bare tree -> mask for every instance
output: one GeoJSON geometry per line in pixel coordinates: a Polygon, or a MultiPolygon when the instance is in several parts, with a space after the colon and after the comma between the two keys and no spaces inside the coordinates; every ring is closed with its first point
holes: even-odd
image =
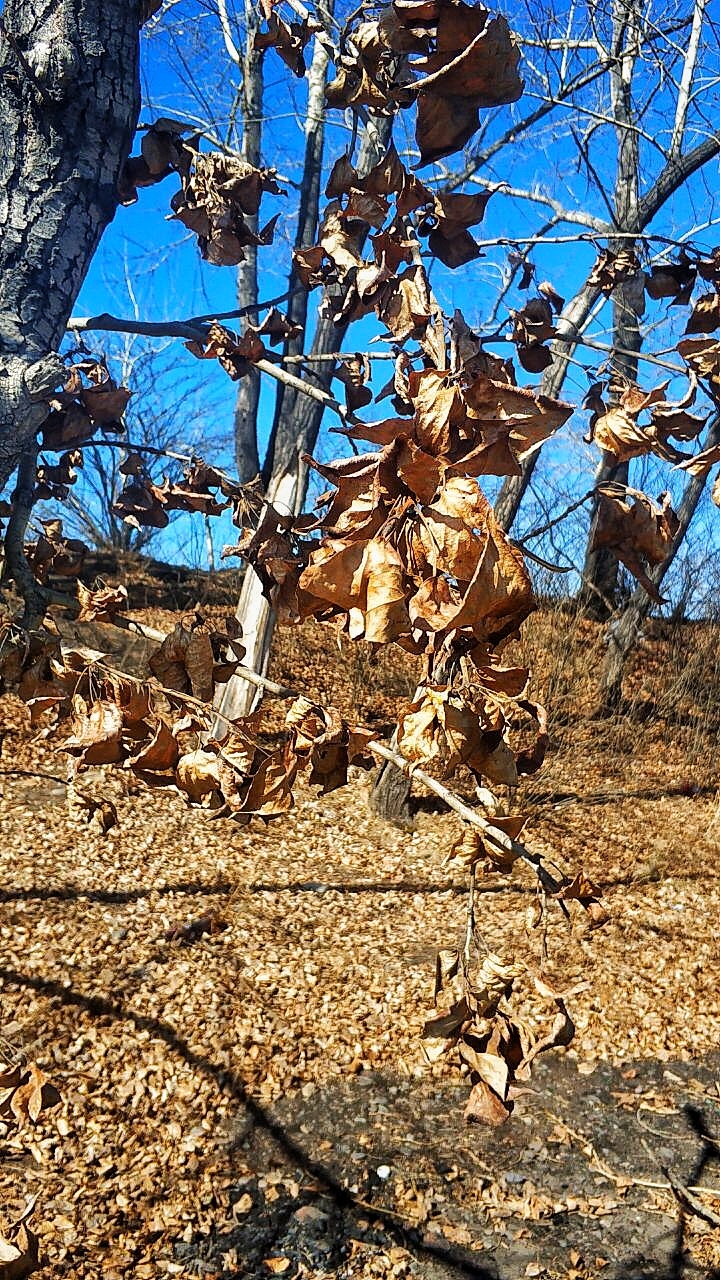
{"type": "MultiPolygon", "coordinates": [[[[240,383],[235,408],[235,452],[239,478],[247,480],[261,472],[267,503],[281,513],[296,517],[302,509],[307,491],[307,468],[303,458],[315,448],[325,406],[322,396],[313,400],[289,379],[276,382],[270,429],[263,459],[260,455],[260,375],[254,370],[240,383]]],[[[297,250],[314,244],[318,235],[323,178],[327,168],[325,153],[327,118],[325,91],[328,80],[329,52],[338,37],[332,1],[317,12],[323,26],[314,37],[312,54],[306,77],[306,99],[294,245],[297,250]]],[[[226,50],[240,72],[239,110],[243,125],[241,156],[257,168],[263,157],[263,121],[268,110],[263,71],[264,54],[255,47],[260,26],[256,8],[246,0],[241,13],[230,14],[226,0],[219,0],[218,9],[226,50]]],[[[283,358],[312,386],[327,396],[336,366],[333,354],[341,350],[349,321],[336,322],[331,314],[314,315],[294,261],[287,277],[287,320],[296,332],[283,344],[283,358]]],[[[247,665],[262,675],[268,667],[275,615],[252,568],[247,569],[236,614],[242,623],[247,665]]],[[[381,158],[390,134],[391,118],[361,112],[364,118],[357,171],[363,175],[381,158]]],[[[261,294],[257,248],[250,248],[238,269],[238,308],[250,314],[256,308],[261,294]]],[[[220,709],[225,716],[245,715],[258,695],[257,688],[237,676],[226,687],[220,709]]]]}
{"type": "MultiPolygon", "coordinates": [[[[554,224],[584,222],[592,232],[605,236],[610,253],[633,255],[661,223],[670,243],[673,238],[673,196],[720,153],[720,138],[713,126],[702,86],[717,68],[705,0],[667,10],[658,21],[638,0],[614,0],[606,31],[594,6],[576,6],[572,12],[574,27],[561,41],[563,53],[558,71],[554,61],[559,41],[541,21],[527,43],[540,52],[547,108],[556,103],[568,77],[568,64],[575,65],[575,84],[565,99],[578,164],[588,185],[584,205],[564,207],[540,185],[514,192],[550,211],[554,224]],[[594,48],[602,64],[602,75],[582,84],[577,63],[586,60],[588,47],[594,48]]],[[[608,349],[610,375],[619,383],[636,381],[642,342],[643,279],[640,270],[633,277],[617,285],[609,297],[612,310],[608,349]]],[[[572,355],[582,352],[591,319],[603,313],[595,305],[606,298],[602,291],[583,282],[558,321],[553,363],[543,378],[543,390],[560,395],[572,355]]],[[[617,563],[613,553],[605,549],[586,553],[583,594],[589,608],[605,613],[616,589],[617,563]]],[[[537,453],[525,459],[521,476],[506,479],[495,508],[504,526],[511,528],[538,461],[537,453]]],[[[595,480],[627,482],[628,470],[608,456],[600,464],[595,480]]],[[[539,124],[534,120],[528,131],[532,137],[539,124]]]]}
{"type": "MultiPolygon", "coordinates": [[[[151,342],[127,333],[106,345],[102,355],[116,383],[133,389],[124,417],[124,434],[94,438],[83,445],[76,482],[70,487],[61,508],[66,528],[100,550],[142,552],[164,534],[164,527],[128,524],[117,505],[126,477],[118,463],[134,454],[143,457],[143,474],[154,484],[179,481],[188,456],[205,454],[211,444],[216,451],[223,444],[213,423],[218,414],[217,393],[194,362],[184,367],[178,359],[177,343],[168,339],[151,342]]],[[[174,509],[167,513],[170,524],[189,519],[187,514],[174,509]]],[[[177,530],[172,539],[177,543],[177,530]]]]}

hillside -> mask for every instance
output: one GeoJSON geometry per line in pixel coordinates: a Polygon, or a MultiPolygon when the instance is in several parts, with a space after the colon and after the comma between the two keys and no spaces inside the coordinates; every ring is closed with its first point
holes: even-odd
{"type": "MultiPolygon", "coordinates": [[[[453,1063],[424,1064],[418,1034],[431,1009],[435,952],[459,941],[464,928],[464,879],[446,859],[460,822],[419,793],[412,831],[383,824],[368,813],[366,774],[324,799],[301,785],[296,808],[280,822],[240,826],[189,809],[173,790],[151,792],[119,770],[90,770],[82,790],[113,800],[120,820],[107,833],[67,802],[58,732],[28,729],[25,710],[10,696],[1,701],[2,1043],[38,1061],[61,1092],[63,1104],[3,1143],[2,1214],[10,1222],[32,1194],[47,1277],[337,1276],[665,1276],[677,1250],[677,1206],[660,1166],[671,1166],[682,1180],[720,1186],[717,1168],[693,1168],[701,1148],[682,1109],[688,1102],[701,1110],[706,1133],[720,1133],[720,952],[720,881],[717,740],[720,703],[718,631],[707,624],[653,625],[635,659],[621,713],[609,720],[594,714],[602,632],[557,610],[532,618],[521,651],[537,671],[535,691],[551,709],[551,749],[544,769],[520,788],[515,802],[530,814],[527,843],[567,871],[582,869],[600,886],[612,919],[599,931],[550,911],[544,963],[539,933],[526,927],[536,888],[529,874],[485,877],[479,887],[479,926],[489,949],[522,958],[567,991],[578,1033],[570,1049],[546,1056],[504,1130],[491,1132],[462,1124],[464,1086],[453,1063]]],[[[278,636],[271,675],[362,719],[381,733],[414,689],[416,667],[401,651],[379,658],[314,626],[278,636]]],[[[691,1215],[683,1239],[690,1276],[720,1266],[717,1233],[691,1215]]],[[[171,609],[138,613],[155,627],[171,627],[171,609]]],[[[262,731],[274,733],[279,714],[270,710],[262,731]]],[[[720,1191],[702,1202],[720,1212],[720,1191]]]]}

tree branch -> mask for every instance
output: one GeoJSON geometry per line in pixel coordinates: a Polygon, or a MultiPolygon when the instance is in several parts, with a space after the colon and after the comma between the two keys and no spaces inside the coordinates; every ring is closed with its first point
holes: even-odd
{"type": "Polygon", "coordinates": [[[720,133],[710,137],[682,156],[671,158],[649,191],[640,199],[638,207],[638,228],[642,230],[649,224],[670,197],[696,172],[720,153],[720,133]]]}
{"type": "Polygon", "coordinates": [[[574,93],[585,87],[603,75],[611,64],[608,60],[603,60],[590,70],[581,74],[558,91],[554,99],[544,100],[538,108],[506,130],[504,134],[488,147],[470,159],[461,173],[449,178],[444,189],[450,192],[461,186],[481,168],[486,166],[506,145],[514,143],[518,137],[525,133],[574,93]]]}
{"type": "Polygon", "coordinates": [[[231,29],[226,0],[218,0],[218,13],[224,42],[227,53],[233,63],[242,70],[243,58],[234,40],[231,29]]]}
{"type": "MultiPolygon", "coordinates": [[[[519,199],[541,204],[551,209],[559,222],[582,225],[592,228],[599,236],[608,237],[613,233],[612,225],[590,213],[566,209],[561,203],[553,197],[540,191],[515,187],[503,183],[500,188],[503,194],[519,199]]],[[[497,183],[474,176],[469,181],[484,188],[497,188],[497,183]]]]}
{"type": "Polygon", "coordinates": [[[697,61],[705,14],[707,0],[695,0],[693,15],[693,21],[686,54],[683,64],[683,69],[677,96],[675,117],[669,152],[670,159],[677,159],[680,155],[685,132],[693,82],[697,61]]]}

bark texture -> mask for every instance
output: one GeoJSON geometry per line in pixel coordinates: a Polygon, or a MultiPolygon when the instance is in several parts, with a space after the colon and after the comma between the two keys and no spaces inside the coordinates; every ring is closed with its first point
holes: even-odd
{"type": "MultiPolygon", "coordinates": [[[[412,780],[394,764],[386,760],[378,770],[369,798],[370,809],[379,817],[407,829],[413,825],[411,798],[412,780]]],[[[395,737],[390,745],[396,746],[395,737]]]]}
{"type": "MultiPolygon", "coordinates": [[[[614,194],[614,220],[617,227],[633,233],[640,228],[639,163],[639,138],[636,126],[637,116],[633,99],[633,82],[636,64],[640,55],[640,26],[642,11],[638,0],[616,0],[613,11],[613,48],[617,56],[610,78],[612,111],[617,139],[617,161],[614,194]]],[[[641,274],[614,289],[612,310],[613,324],[613,340],[612,372],[620,385],[636,383],[639,362],[633,353],[640,352],[642,341],[639,319],[644,309],[643,275],[641,274]]],[[[595,502],[584,568],[580,600],[589,616],[601,620],[612,614],[616,602],[619,565],[616,555],[607,548],[591,549],[597,517],[597,504],[595,502]]],[[[629,464],[619,464],[611,454],[604,454],[596,473],[596,485],[611,482],[628,484],[629,464]]],[[[608,248],[615,253],[635,250],[634,241],[610,239],[608,248]]]]}
{"type": "Polygon", "coordinates": [[[118,176],[130,149],[139,111],[139,28],[146,9],[141,0],[6,0],[0,20],[0,269],[0,489],[5,484],[47,413],[43,397],[62,380],[62,365],[57,355],[73,305],[100,239],[116,210],[118,176]]]}
{"type": "MultiPolygon", "coordinates": [[[[597,504],[594,503],[588,546],[583,571],[583,579],[579,600],[588,617],[601,621],[607,619],[614,611],[617,601],[619,563],[614,552],[607,548],[591,549],[597,520],[597,504]]],[[[616,349],[612,358],[613,373],[629,383],[636,382],[638,370],[638,358],[631,353],[641,351],[642,339],[638,318],[633,306],[638,290],[633,287],[618,286],[613,299],[613,345],[616,349]]],[[[604,453],[595,473],[595,485],[614,483],[627,486],[629,480],[629,466],[628,462],[618,463],[613,454],[604,453]]]]}
{"type": "MultiPolygon", "coordinates": [[[[279,388],[274,426],[263,471],[266,482],[300,468],[302,493],[300,507],[304,499],[307,480],[301,457],[302,453],[313,453],[324,410],[321,404],[290,388],[279,388]]],[[[361,177],[369,171],[386,150],[391,133],[392,120],[381,117],[370,119],[364,130],[357,167],[361,177]]],[[[310,350],[315,356],[341,350],[349,326],[346,321],[337,326],[328,315],[318,318],[310,350]]],[[[312,362],[304,374],[324,390],[330,390],[335,367],[331,362],[314,368],[312,362]]],[[[301,219],[297,244],[311,245],[317,233],[317,223],[311,230],[310,219],[301,206],[301,219]]],[[[292,272],[288,286],[293,296],[300,283],[292,272]]],[[[312,207],[317,221],[319,199],[319,174],[317,188],[312,207]]],[[[304,186],[310,181],[310,169],[306,168],[304,186]]],[[[300,351],[303,347],[288,345],[288,351],[300,351]]],[[[307,317],[307,299],[303,310],[307,317]]]]}
{"type": "MultiPolygon", "coordinates": [[[[290,387],[278,385],[274,419],[263,470],[267,500],[285,513],[301,513],[307,488],[307,467],[301,455],[313,453],[325,406],[290,387]]],[[[312,244],[317,233],[324,130],[324,89],[328,58],[315,54],[309,77],[309,99],[304,170],[296,240],[297,246],[312,244]]],[[[236,613],[243,629],[243,642],[246,648],[244,663],[261,676],[267,673],[276,616],[264,597],[259,578],[248,565],[236,613]]],[[[247,715],[262,698],[256,687],[236,675],[228,682],[218,704],[222,716],[232,720],[247,715]]],[[[381,118],[366,125],[358,163],[360,174],[368,171],[386,150],[391,122],[381,118]]],[[[348,324],[335,325],[330,317],[319,317],[310,347],[313,355],[341,350],[348,324]]],[[[290,355],[303,350],[303,338],[307,339],[308,303],[306,293],[295,293],[301,287],[293,271],[288,282],[291,299],[288,315],[306,328],[303,336],[286,345],[285,350],[290,355]]],[[[311,363],[302,376],[329,391],[335,365],[330,363],[314,368],[311,363]]],[[[248,295],[239,298],[243,306],[248,300],[248,295]]],[[[219,719],[216,728],[220,732],[223,724],[219,719]]]]}

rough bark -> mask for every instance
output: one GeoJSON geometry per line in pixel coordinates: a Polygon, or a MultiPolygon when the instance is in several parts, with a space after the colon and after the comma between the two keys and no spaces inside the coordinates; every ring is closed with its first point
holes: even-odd
{"type": "Polygon", "coordinates": [[[131,145],[140,103],[138,69],[139,29],[146,5],[139,0],[6,0],[0,21],[0,269],[0,489],[7,482],[47,413],[43,398],[62,378],[62,365],[57,354],[73,305],[100,239],[116,210],[118,176],[131,145]]]}
{"type": "MultiPolygon", "coordinates": [[[[597,505],[594,503],[579,602],[588,616],[600,621],[607,619],[615,609],[617,602],[619,563],[615,554],[607,548],[591,550],[597,518],[597,505]]],[[[612,359],[613,373],[630,383],[637,380],[638,358],[626,353],[641,351],[642,339],[638,318],[632,304],[635,289],[618,286],[613,301],[613,345],[615,349],[612,359]]],[[[618,463],[613,454],[603,453],[595,475],[595,485],[614,483],[627,486],[629,479],[629,463],[618,463]]]]}
{"type": "MultiPolygon", "coordinates": [[[[283,473],[300,468],[304,499],[306,477],[300,459],[303,452],[311,453],[315,446],[323,413],[323,406],[294,390],[285,389],[276,418],[263,470],[264,475],[277,477],[283,473]]],[[[377,162],[387,147],[391,132],[391,118],[371,118],[364,129],[357,169],[361,176],[377,162]]],[[[312,355],[326,354],[341,349],[348,329],[347,322],[337,326],[328,315],[318,319],[311,346],[312,355]]],[[[313,381],[324,390],[330,389],[335,367],[331,362],[315,368],[310,364],[313,381]]],[[[297,286],[296,278],[292,272],[288,286],[293,293],[297,286]]],[[[304,244],[312,243],[316,233],[315,229],[304,244]]]]}
{"type": "MultiPolygon", "coordinates": [[[[411,794],[412,780],[392,762],[386,760],[378,770],[369,797],[370,808],[378,817],[404,827],[412,825],[413,818],[411,804],[411,794]]],[[[393,736],[392,745],[397,745],[393,736]]]]}
{"type": "MultiPolygon", "coordinates": [[[[617,162],[614,195],[614,218],[616,227],[632,232],[640,229],[639,167],[639,142],[633,98],[633,78],[639,54],[641,7],[637,0],[616,0],[613,11],[613,47],[619,55],[610,75],[612,109],[617,141],[617,162]]],[[[644,290],[641,276],[617,287],[613,295],[612,372],[620,383],[633,383],[637,380],[638,360],[632,353],[639,352],[642,344],[639,317],[644,306],[644,290]]],[[[589,616],[601,620],[609,616],[616,605],[619,565],[616,555],[609,548],[591,549],[597,517],[597,505],[594,506],[583,574],[580,602],[589,616]]],[[[596,473],[596,485],[612,482],[627,484],[629,475],[628,463],[619,464],[611,454],[604,454],[596,473]]],[[[610,251],[631,250],[635,247],[631,240],[609,240],[610,251]]]]}
{"type": "MultiPolygon", "coordinates": [[[[624,610],[608,629],[608,646],[602,678],[602,690],[603,708],[609,712],[617,709],[621,702],[623,674],[627,660],[637,643],[642,625],[651,610],[652,601],[644,589],[638,585],[624,610]]],[[[659,588],[673,563],[685,538],[706,484],[706,477],[694,477],[690,476],[677,511],[680,524],[670,552],[663,563],[649,574],[655,585],[659,588]]],[[[720,443],[720,416],[712,424],[703,445],[704,449],[720,443]]]]}

